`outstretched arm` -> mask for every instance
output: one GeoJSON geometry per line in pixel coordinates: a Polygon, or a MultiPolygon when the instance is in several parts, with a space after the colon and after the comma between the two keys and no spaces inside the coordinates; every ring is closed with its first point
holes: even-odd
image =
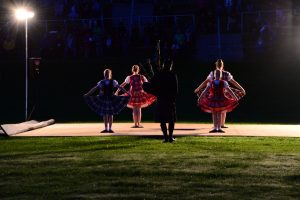
{"type": "Polygon", "coordinates": [[[116,92],[115,91],[115,95],[118,95],[119,91],[121,90],[124,92],[125,90],[125,94],[127,92],[124,88],[124,86],[128,83],[124,82],[120,85],[115,86],[118,88],[116,92]],[[121,87],[122,88],[124,89],[122,90],[121,87]]]}
{"type": "Polygon", "coordinates": [[[124,83],[122,83],[121,85],[118,85],[116,86],[119,89],[116,91],[116,93],[115,93],[117,95],[118,93],[121,90],[122,92],[127,93],[128,95],[130,95],[130,93],[124,89],[124,87],[122,86],[123,84],[126,85],[125,81],[124,83]],[[125,84],[124,84],[125,83],[125,84]]]}
{"type": "Polygon", "coordinates": [[[233,98],[234,97],[235,100],[238,100],[238,98],[235,94],[230,88],[229,86],[228,88],[225,89],[230,93],[230,94],[233,98]]]}
{"type": "Polygon", "coordinates": [[[209,79],[207,79],[201,83],[194,91],[194,93],[198,93],[202,88],[206,87],[208,82],[209,82],[209,79]]]}
{"type": "Polygon", "coordinates": [[[96,86],[94,87],[93,87],[90,91],[83,95],[85,96],[89,96],[94,93],[97,89],[99,87],[96,86]]]}
{"type": "Polygon", "coordinates": [[[237,88],[241,90],[244,95],[246,94],[246,93],[243,87],[237,82],[233,79],[232,78],[229,82],[237,88]]]}
{"type": "Polygon", "coordinates": [[[199,98],[203,98],[203,97],[207,92],[210,88],[210,86],[207,86],[204,90],[199,97],[199,98]]]}

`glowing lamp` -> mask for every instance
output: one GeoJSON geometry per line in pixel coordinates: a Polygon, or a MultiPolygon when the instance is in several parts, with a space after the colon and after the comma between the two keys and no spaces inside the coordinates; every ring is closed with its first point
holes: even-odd
{"type": "Polygon", "coordinates": [[[19,9],[16,9],[15,11],[15,15],[18,20],[26,20],[34,17],[34,13],[23,8],[19,9]]]}

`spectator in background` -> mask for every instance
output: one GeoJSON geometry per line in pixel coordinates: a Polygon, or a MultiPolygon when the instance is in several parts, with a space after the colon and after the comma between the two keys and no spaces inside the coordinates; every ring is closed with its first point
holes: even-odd
{"type": "Polygon", "coordinates": [[[54,49],[55,57],[63,57],[64,53],[65,45],[65,40],[62,34],[63,33],[57,33],[56,36],[56,48],[54,49]]]}
{"type": "Polygon", "coordinates": [[[78,19],[78,14],[77,10],[76,5],[72,5],[68,14],[68,18],[71,20],[75,20],[78,19]]]}
{"type": "Polygon", "coordinates": [[[269,25],[268,26],[268,22],[266,22],[260,27],[259,31],[259,35],[257,40],[256,47],[257,53],[267,53],[271,46],[273,42],[273,33],[269,25]]]}
{"type": "Polygon", "coordinates": [[[74,42],[75,44],[75,39],[73,34],[72,33],[68,33],[67,37],[66,38],[66,43],[64,53],[65,57],[70,57],[75,58],[76,56],[76,48],[74,42]]]}
{"type": "Polygon", "coordinates": [[[95,53],[97,57],[102,56],[103,54],[103,40],[102,42],[103,35],[103,31],[99,24],[97,20],[93,20],[92,29],[92,37],[94,41],[95,45],[95,53]]]}
{"type": "Polygon", "coordinates": [[[226,11],[227,15],[230,15],[233,9],[233,0],[224,0],[224,4],[226,11]]]}
{"type": "Polygon", "coordinates": [[[105,51],[106,55],[112,55],[113,47],[112,48],[113,42],[113,40],[111,35],[109,34],[108,34],[105,39],[105,51]]]}
{"type": "Polygon", "coordinates": [[[174,40],[171,46],[172,56],[172,58],[176,58],[179,54],[180,49],[181,49],[180,45],[179,45],[177,40],[174,40]]]}
{"type": "Polygon", "coordinates": [[[174,36],[174,41],[171,47],[173,54],[173,58],[174,58],[179,55],[182,55],[183,51],[184,48],[186,43],[186,39],[184,34],[178,27],[177,31],[174,36]]]}
{"type": "Polygon", "coordinates": [[[56,19],[61,19],[63,18],[64,10],[65,7],[63,6],[65,6],[63,0],[57,0],[55,4],[54,11],[54,15],[56,19]]]}
{"type": "Polygon", "coordinates": [[[102,16],[102,6],[99,0],[94,0],[92,1],[91,16],[97,18],[98,18],[102,16]]]}
{"type": "MultiPolygon", "coordinates": [[[[173,31],[180,27],[180,19],[176,24],[172,18],[165,19],[167,17],[158,18],[155,23],[150,23],[144,26],[143,22],[139,24],[133,24],[132,30],[126,30],[124,24],[119,27],[115,27],[113,23],[109,20],[100,21],[103,19],[98,18],[96,23],[92,18],[99,17],[111,17],[112,13],[111,8],[113,1],[91,0],[81,1],[83,0],[56,0],[52,1],[48,0],[42,0],[40,1],[34,1],[43,5],[51,17],[45,16],[47,20],[54,16],[57,19],[65,19],[63,20],[58,20],[57,26],[53,30],[53,23],[48,23],[45,29],[49,32],[54,30],[58,33],[63,33],[64,45],[63,56],[87,56],[93,55],[100,56],[106,54],[105,51],[108,50],[107,54],[116,53],[113,55],[118,55],[123,56],[128,54],[130,47],[143,47],[150,52],[152,48],[157,40],[162,40],[162,55],[165,57],[171,57],[171,46],[174,39],[175,41],[173,48],[177,55],[180,51],[185,51],[186,42],[192,43],[190,40],[191,31],[184,29],[178,29],[176,33],[173,31]],[[109,33],[110,36],[106,37],[105,38],[104,33],[109,33]],[[103,12],[109,12],[110,14],[105,16],[103,12]],[[140,30],[145,27],[144,31],[140,30]],[[86,25],[87,20],[89,24],[86,25]]],[[[52,47],[57,45],[56,41],[59,34],[55,34],[49,33],[49,37],[47,42],[51,53],[55,54],[55,50],[58,47],[52,47]]],[[[159,7],[166,9],[170,6],[155,0],[159,7]]],[[[205,6],[209,0],[203,0],[205,6]]],[[[167,13],[161,13],[164,15],[167,13]]]]}

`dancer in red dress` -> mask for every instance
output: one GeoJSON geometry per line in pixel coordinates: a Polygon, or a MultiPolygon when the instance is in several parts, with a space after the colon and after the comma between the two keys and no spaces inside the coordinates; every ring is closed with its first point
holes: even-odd
{"type": "Polygon", "coordinates": [[[201,94],[198,99],[198,106],[205,112],[212,113],[213,122],[214,126],[214,129],[210,131],[211,133],[216,132],[221,132],[223,133],[226,132],[221,129],[222,121],[221,113],[225,112],[229,112],[233,110],[238,104],[238,98],[235,94],[230,88],[227,82],[227,81],[222,80],[222,74],[221,70],[215,70],[214,73],[214,80],[208,84],[204,91],[201,94]],[[225,93],[229,93],[226,96],[225,93]]]}
{"type": "MultiPolygon", "coordinates": [[[[216,64],[216,69],[223,71],[222,72],[222,74],[221,79],[228,82],[229,83],[235,87],[230,87],[230,88],[240,100],[242,98],[246,95],[246,92],[242,86],[235,80],[230,72],[224,70],[224,63],[222,59],[218,59],[215,64],[216,64]]],[[[214,78],[214,71],[211,71],[206,80],[201,83],[195,90],[194,92],[196,93],[200,93],[201,94],[203,90],[204,90],[208,83],[212,82],[214,78]]],[[[226,112],[222,112],[221,117],[222,118],[221,123],[221,128],[227,128],[229,127],[225,126],[226,116],[226,112]]],[[[227,95],[227,93],[224,94],[227,95]]]]}
{"type": "MultiPolygon", "coordinates": [[[[133,111],[133,118],[134,126],[131,127],[133,128],[143,128],[143,126],[141,126],[141,118],[142,116],[141,109],[146,107],[152,104],[156,99],[154,95],[147,93],[143,90],[142,86],[144,82],[148,82],[147,78],[144,76],[139,74],[140,69],[138,65],[133,65],[132,68],[132,75],[126,77],[125,81],[121,84],[121,87],[123,87],[127,84],[130,84],[130,93],[131,97],[129,103],[128,101],[127,107],[131,108],[133,111]]],[[[115,93],[118,94],[119,90],[115,93]]]]}

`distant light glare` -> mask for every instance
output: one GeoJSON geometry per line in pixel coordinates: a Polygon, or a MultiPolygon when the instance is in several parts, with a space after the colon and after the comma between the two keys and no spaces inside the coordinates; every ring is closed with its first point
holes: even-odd
{"type": "Polygon", "coordinates": [[[34,16],[34,13],[23,8],[19,9],[16,9],[15,11],[15,15],[18,20],[25,20],[31,18],[35,17],[34,16]]]}

